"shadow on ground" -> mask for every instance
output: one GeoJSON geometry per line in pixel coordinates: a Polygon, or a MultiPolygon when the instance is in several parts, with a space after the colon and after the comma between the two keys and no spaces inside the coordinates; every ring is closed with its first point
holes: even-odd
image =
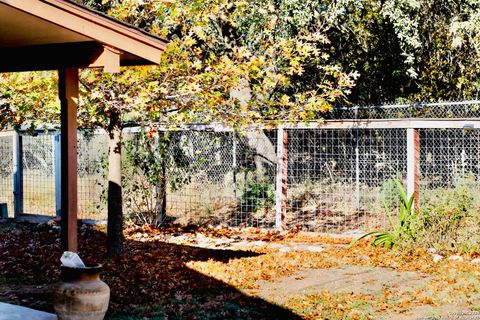
{"type": "MultiPolygon", "coordinates": [[[[186,264],[190,261],[205,261],[210,260],[227,262],[231,259],[247,259],[258,254],[255,252],[207,249],[167,243],[159,240],[125,240],[125,256],[105,261],[105,233],[84,227],[80,231],[80,255],[88,262],[104,263],[103,279],[111,288],[111,301],[108,319],[164,319],[300,319],[300,317],[280,307],[259,298],[249,296],[225,283],[191,269],[186,264]]],[[[50,286],[58,279],[60,251],[58,230],[31,224],[10,224],[0,224],[0,301],[12,303],[52,312],[50,286]]]]}

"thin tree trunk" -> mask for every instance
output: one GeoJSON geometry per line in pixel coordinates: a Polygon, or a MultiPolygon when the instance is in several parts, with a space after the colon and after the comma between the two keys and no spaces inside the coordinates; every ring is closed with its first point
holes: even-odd
{"type": "Polygon", "coordinates": [[[166,218],[167,214],[166,210],[167,198],[167,191],[166,172],[166,163],[164,159],[162,162],[162,168],[161,187],[161,193],[162,191],[161,198],[161,206],[160,215],[162,218],[163,222],[166,218]]]}
{"type": "Polygon", "coordinates": [[[165,132],[157,132],[157,139],[155,147],[157,148],[157,152],[163,152],[157,155],[161,160],[161,175],[158,183],[156,187],[156,201],[157,217],[157,221],[158,225],[162,224],[166,218],[167,189],[166,172],[166,154],[165,150],[159,150],[160,144],[165,142],[166,136],[165,132]]]}
{"type": "Polygon", "coordinates": [[[123,222],[122,199],[121,174],[121,156],[122,134],[120,119],[119,115],[111,116],[109,130],[109,144],[108,167],[108,215],[107,238],[107,255],[111,257],[121,255],[123,252],[123,222]]]}

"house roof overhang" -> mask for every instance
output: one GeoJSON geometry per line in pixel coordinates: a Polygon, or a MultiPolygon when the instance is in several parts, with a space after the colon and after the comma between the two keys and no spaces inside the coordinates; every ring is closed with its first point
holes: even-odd
{"type": "Polygon", "coordinates": [[[87,68],[92,67],[102,67],[108,72],[115,72],[122,66],[158,64],[162,53],[166,46],[166,41],[151,35],[143,31],[102,14],[67,0],[0,0],[0,72],[51,70],[67,67],[87,68]]]}

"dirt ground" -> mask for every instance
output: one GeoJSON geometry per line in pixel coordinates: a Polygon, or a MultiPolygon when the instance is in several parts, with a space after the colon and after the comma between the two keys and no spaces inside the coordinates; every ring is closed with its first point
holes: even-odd
{"type": "MultiPolygon", "coordinates": [[[[346,266],[340,269],[313,269],[303,270],[290,276],[282,277],[274,282],[270,282],[262,280],[257,282],[258,289],[250,290],[249,294],[253,294],[270,302],[281,305],[285,305],[290,297],[306,294],[312,294],[326,291],[334,293],[344,293],[355,292],[374,295],[380,294],[384,288],[400,288],[404,291],[413,291],[424,287],[432,277],[416,272],[399,272],[388,268],[353,266],[346,266]]],[[[51,285],[35,285],[11,284],[0,286],[0,301],[7,301],[14,304],[25,305],[35,309],[51,311],[51,285]]],[[[405,312],[399,313],[385,312],[384,316],[374,317],[379,320],[396,319],[403,320],[452,318],[454,314],[464,313],[466,317],[471,310],[465,305],[446,304],[439,306],[426,305],[414,307],[405,312]]],[[[480,319],[480,312],[476,318],[474,316],[469,319],[480,319]]]]}
{"type": "MultiPolygon", "coordinates": [[[[463,261],[444,260],[434,263],[430,254],[421,250],[405,256],[363,243],[347,249],[348,239],[323,235],[283,234],[258,230],[202,229],[134,227],[126,230],[125,255],[117,260],[104,259],[105,233],[101,230],[85,225],[80,228],[80,255],[104,265],[103,279],[112,287],[111,307],[107,319],[123,320],[156,319],[321,319],[335,320],[404,319],[480,319],[480,314],[470,314],[480,310],[480,266],[472,262],[474,257],[464,257],[463,261]]],[[[54,225],[8,223],[0,226],[0,301],[24,306],[49,312],[53,312],[51,290],[58,277],[58,257],[59,252],[58,227],[54,225]]]]}

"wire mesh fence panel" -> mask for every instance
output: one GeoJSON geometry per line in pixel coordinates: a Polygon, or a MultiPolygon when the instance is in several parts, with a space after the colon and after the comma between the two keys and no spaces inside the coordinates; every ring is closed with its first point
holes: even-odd
{"type": "Polygon", "coordinates": [[[167,202],[167,212],[169,216],[174,217],[181,222],[201,223],[215,221],[220,222],[235,210],[234,186],[233,181],[233,157],[232,152],[233,144],[232,133],[224,132],[219,133],[210,132],[181,131],[169,133],[170,144],[168,149],[169,157],[167,176],[168,191],[166,196],[167,202]]]}
{"type": "MultiPolygon", "coordinates": [[[[123,199],[123,207],[124,215],[130,220],[137,223],[142,223],[157,224],[165,222],[167,213],[165,200],[168,190],[166,180],[170,170],[168,163],[170,155],[169,149],[170,141],[166,134],[160,133],[157,135],[151,135],[141,130],[138,132],[129,131],[123,135],[122,157],[122,177],[123,199]]],[[[171,188],[174,190],[177,184],[172,184],[171,188]]],[[[184,182],[180,179],[178,186],[184,182]]]]}
{"type": "Polygon", "coordinates": [[[8,214],[11,218],[14,212],[13,203],[13,140],[13,136],[1,136],[0,139],[0,203],[6,203],[8,210],[8,214]]]}
{"type": "Polygon", "coordinates": [[[421,176],[420,205],[430,203],[433,201],[440,201],[449,195],[448,193],[462,188],[478,203],[480,200],[480,183],[479,179],[480,169],[480,131],[469,129],[420,129],[421,149],[420,172],[421,176]]]}
{"type": "MultiPolygon", "coordinates": [[[[279,137],[277,130],[260,130],[237,133],[226,131],[187,130],[160,132],[153,144],[141,138],[140,128],[124,134],[123,163],[124,210],[126,214],[164,211],[172,222],[201,224],[208,223],[242,227],[275,228],[278,179],[277,162],[279,137]]],[[[375,127],[386,125],[380,129],[364,128],[287,128],[288,142],[284,142],[288,159],[286,173],[287,192],[286,219],[288,229],[341,233],[346,232],[355,233],[389,227],[385,206],[398,213],[398,193],[395,189],[395,179],[400,180],[406,187],[407,165],[407,129],[388,128],[388,122],[376,122],[375,127]]],[[[453,190],[463,189],[469,197],[480,203],[480,129],[420,129],[420,205],[437,201],[453,190]]],[[[52,135],[41,134],[37,136],[23,136],[23,169],[24,213],[55,215],[55,145],[52,135]]],[[[79,218],[106,219],[106,204],[108,136],[103,133],[87,136],[79,135],[78,154],[79,158],[78,185],[79,218]]],[[[9,203],[9,212],[13,214],[13,141],[11,137],[0,137],[0,201],[9,203]]],[[[448,115],[476,115],[475,102],[446,104],[439,107],[448,115]]],[[[405,112],[415,107],[392,106],[383,110],[374,110],[376,115],[356,111],[355,116],[383,117],[413,115],[405,112]]],[[[414,106],[428,116],[438,115],[433,105],[414,106]]]]}
{"type": "Polygon", "coordinates": [[[55,190],[54,145],[54,135],[41,135],[34,136],[23,135],[23,154],[22,158],[23,166],[23,195],[24,213],[54,216],[56,213],[55,190]]]}
{"type": "Polygon", "coordinates": [[[357,232],[385,226],[386,217],[381,198],[385,193],[386,185],[391,184],[392,179],[398,175],[401,179],[406,173],[406,141],[405,130],[373,130],[369,129],[355,130],[317,130],[289,130],[288,195],[287,220],[290,228],[327,232],[357,232]]]}
{"type": "Polygon", "coordinates": [[[108,136],[105,134],[78,134],[78,214],[80,219],[93,219],[95,220],[106,219],[106,201],[101,198],[105,196],[106,191],[108,144],[108,136]]]}
{"type": "Polygon", "coordinates": [[[348,209],[355,205],[353,180],[354,160],[354,137],[350,131],[344,130],[288,130],[289,135],[288,152],[288,191],[287,224],[292,228],[298,228],[306,230],[316,230],[329,231],[343,228],[340,220],[348,209]]]}
{"type": "Polygon", "coordinates": [[[277,130],[265,131],[251,131],[235,135],[235,157],[236,161],[235,165],[236,185],[236,210],[230,217],[228,224],[233,226],[248,227],[259,227],[270,228],[275,226],[275,178],[276,164],[277,130]]]}
{"type": "Polygon", "coordinates": [[[127,194],[125,212],[132,212],[135,207],[137,211],[147,211],[158,210],[154,207],[162,202],[165,196],[167,218],[178,223],[219,223],[237,226],[272,226],[274,222],[274,201],[275,139],[274,133],[250,132],[239,135],[232,132],[175,131],[166,133],[160,132],[156,147],[141,148],[140,144],[148,144],[149,142],[141,139],[138,134],[132,133],[126,139],[124,174],[127,178],[124,192],[127,194]],[[166,177],[164,197],[160,187],[152,188],[150,178],[162,185],[161,179],[155,180],[154,174],[166,177]],[[157,159],[139,161],[129,158],[132,151],[134,156],[150,157],[150,152],[157,147],[157,159]],[[165,169],[154,169],[157,165],[165,169]],[[164,158],[164,162],[156,160],[164,158]]]}
{"type": "MultiPolygon", "coordinates": [[[[359,180],[356,190],[360,195],[359,208],[359,214],[364,217],[364,231],[371,230],[379,230],[391,227],[385,210],[389,210],[394,215],[399,204],[398,192],[395,185],[395,180],[401,182],[404,187],[406,186],[407,166],[407,131],[404,129],[369,129],[367,130],[358,130],[358,134],[359,180]]],[[[356,226],[350,225],[351,228],[356,226]]]]}

